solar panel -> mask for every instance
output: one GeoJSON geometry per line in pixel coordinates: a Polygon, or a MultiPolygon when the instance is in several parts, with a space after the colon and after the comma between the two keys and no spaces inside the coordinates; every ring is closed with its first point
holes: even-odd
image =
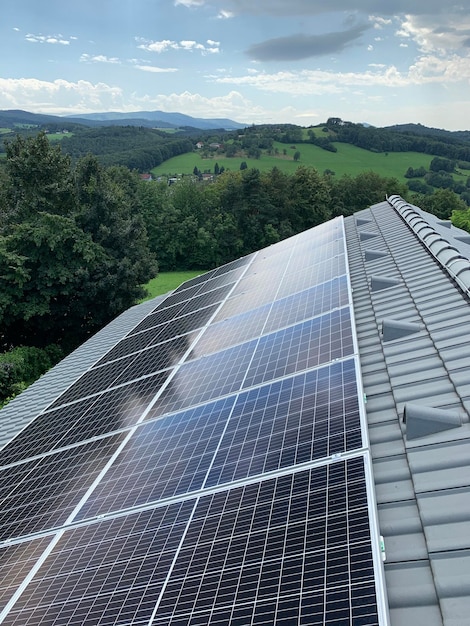
{"type": "Polygon", "coordinates": [[[342,220],[337,219],[188,281],[169,296],[50,405],[0,453],[0,623],[25,626],[48,624],[68,626],[88,624],[156,626],[358,624],[386,625],[380,556],[370,483],[370,463],[364,420],[342,220]]]}

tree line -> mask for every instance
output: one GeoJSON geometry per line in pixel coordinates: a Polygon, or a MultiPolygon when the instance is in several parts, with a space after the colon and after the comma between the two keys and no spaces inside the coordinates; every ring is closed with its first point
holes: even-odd
{"type": "Polygon", "coordinates": [[[143,284],[157,273],[156,258],[150,249],[142,212],[139,208],[139,177],[123,167],[104,168],[93,155],[79,159],[72,168],[71,158],[58,147],[51,146],[45,133],[34,138],[26,139],[19,137],[6,145],[6,161],[0,172],[0,335],[2,356],[0,360],[0,396],[4,398],[15,393],[20,385],[33,379],[62,355],[68,352],[144,295],[143,284]]]}
{"type": "Polygon", "coordinates": [[[141,127],[133,127],[109,126],[83,130],[80,132],[63,138],[61,143],[63,152],[70,155],[72,159],[76,160],[89,154],[94,154],[101,164],[107,166],[117,165],[135,169],[141,172],[146,172],[172,157],[193,151],[193,142],[188,138],[171,135],[162,131],[141,127]]]}
{"type": "MultiPolygon", "coordinates": [[[[143,296],[145,292],[142,286],[157,274],[157,262],[161,270],[211,269],[341,215],[346,216],[397,193],[413,200],[407,187],[395,179],[368,172],[359,175],[338,177],[301,166],[291,175],[276,168],[264,173],[255,168],[219,173],[212,184],[201,184],[196,177],[188,177],[170,186],[164,183],[142,181],[138,173],[122,166],[104,167],[95,156],[89,154],[74,161],[42,133],[34,138],[17,138],[6,146],[7,157],[0,176],[0,399],[13,394],[42,371],[143,296]]],[[[461,211],[466,207],[450,189],[441,189],[432,195],[414,199],[419,206],[446,219],[454,208],[461,211]]]]}

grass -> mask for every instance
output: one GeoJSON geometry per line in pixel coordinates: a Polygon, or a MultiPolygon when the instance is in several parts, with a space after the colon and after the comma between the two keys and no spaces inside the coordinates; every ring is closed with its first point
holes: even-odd
{"type": "Polygon", "coordinates": [[[196,271],[163,272],[154,277],[156,278],[151,279],[145,286],[149,294],[141,301],[145,301],[158,296],[163,295],[175,289],[184,282],[203,273],[204,273],[203,269],[196,271]]]}
{"type": "Polygon", "coordinates": [[[60,141],[65,137],[69,137],[73,136],[73,132],[65,133],[66,134],[59,132],[57,133],[48,133],[48,139],[51,141],[60,141]]]}
{"type": "Polygon", "coordinates": [[[402,182],[406,182],[404,175],[408,167],[418,168],[422,166],[428,169],[433,156],[415,152],[404,152],[374,153],[345,143],[334,143],[337,148],[336,153],[326,151],[312,144],[300,144],[293,148],[286,144],[274,142],[274,148],[278,150],[278,155],[263,153],[260,159],[250,159],[246,157],[238,157],[228,158],[218,155],[211,158],[203,158],[197,153],[184,154],[173,158],[152,169],[152,173],[155,177],[167,175],[179,174],[192,175],[195,165],[203,172],[207,170],[213,171],[215,163],[227,170],[239,170],[240,165],[244,160],[249,168],[256,168],[262,171],[270,171],[273,167],[277,167],[287,174],[292,174],[300,166],[314,167],[321,173],[328,169],[334,171],[337,176],[347,174],[355,176],[364,171],[373,171],[382,176],[396,178],[402,182]],[[300,160],[296,163],[292,157],[297,150],[301,153],[300,160]],[[286,155],[282,154],[286,149],[286,155]]]}

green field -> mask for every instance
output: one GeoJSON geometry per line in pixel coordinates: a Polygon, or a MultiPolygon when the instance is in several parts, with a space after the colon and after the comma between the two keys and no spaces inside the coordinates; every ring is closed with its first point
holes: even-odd
{"type": "Polygon", "coordinates": [[[184,154],[173,158],[152,169],[152,174],[156,177],[168,175],[182,174],[187,175],[192,174],[195,166],[202,172],[206,170],[212,171],[216,162],[227,170],[239,170],[240,165],[244,160],[249,168],[256,168],[262,171],[270,171],[273,167],[277,167],[288,174],[292,174],[300,166],[314,167],[321,173],[328,169],[333,171],[338,177],[347,174],[354,176],[365,171],[373,171],[382,176],[396,178],[403,182],[407,181],[404,175],[408,167],[418,168],[422,166],[428,169],[433,156],[415,152],[383,153],[375,153],[344,143],[334,143],[337,148],[337,153],[329,152],[312,144],[299,144],[294,148],[288,145],[275,142],[273,147],[278,149],[278,155],[270,155],[264,152],[260,159],[251,159],[244,157],[227,158],[219,156],[212,158],[203,158],[197,153],[184,154]],[[295,162],[292,157],[297,150],[301,153],[300,160],[295,162]],[[285,149],[287,154],[282,154],[285,149]]]}
{"type": "Polygon", "coordinates": [[[141,301],[145,301],[158,296],[163,295],[175,289],[184,282],[205,272],[201,270],[199,271],[164,272],[158,274],[156,278],[150,280],[145,286],[149,294],[141,301]]]}

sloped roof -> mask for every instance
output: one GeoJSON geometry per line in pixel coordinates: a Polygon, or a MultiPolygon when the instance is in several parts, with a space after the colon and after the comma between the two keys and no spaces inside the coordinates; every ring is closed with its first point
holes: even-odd
{"type": "MultiPolygon", "coordinates": [[[[470,258],[470,247],[466,233],[414,207],[407,206],[400,198],[393,197],[343,220],[358,352],[365,398],[365,411],[372,460],[379,528],[384,538],[386,558],[384,566],[391,625],[464,626],[470,613],[470,473],[469,469],[470,449],[470,310],[466,282],[466,259],[470,258]],[[406,436],[412,422],[413,437],[406,436]]],[[[134,307],[113,322],[38,381],[0,412],[0,446],[4,445],[90,368],[128,332],[148,316],[158,304],[159,299],[134,307]]]]}
{"type": "Polygon", "coordinates": [[[386,556],[385,570],[392,626],[415,624],[461,626],[467,623],[470,612],[470,368],[470,309],[468,295],[440,262],[402,214],[404,208],[419,214],[428,232],[437,232],[443,248],[456,248],[462,256],[470,259],[466,233],[397,198],[392,198],[345,219],[346,234],[359,348],[374,469],[380,528],[385,540],[386,556]],[[460,420],[460,427],[442,428],[438,432],[411,439],[407,435],[407,424],[402,423],[406,406],[419,408],[426,420],[427,408],[438,409],[460,420]],[[416,331],[386,342],[382,334],[384,319],[415,326],[416,331]],[[375,276],[394,280],[389,286],[374,291],[370,280],[375,276]],[[364,231],[372,235],[364,239],[361,235],[364,231]]]}

